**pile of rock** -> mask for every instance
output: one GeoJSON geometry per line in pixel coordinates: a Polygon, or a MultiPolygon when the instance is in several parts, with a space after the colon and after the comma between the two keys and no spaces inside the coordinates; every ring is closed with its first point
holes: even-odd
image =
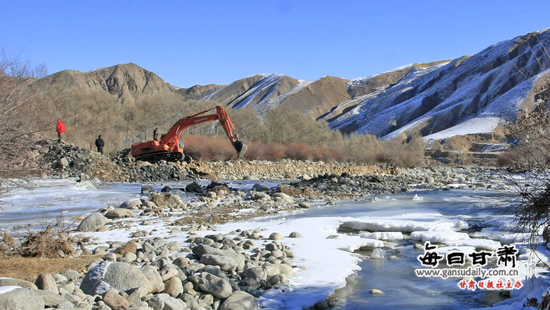
{"type": "MultiPolygon", "coordinates": [[[[311,178],[303,178],[299,181],[288,184],[288,191],[306,193],[329,201],[335,199],[348,199],[373,195],[392,194],[417,190],[430,190],[434,189],[445,190],[456,188],[468,188],[479,189],[495,187],[495,179],[503,180],[498,176],[497,169],[493,168],[467,167],[431,167],[429,168],[399,169],[393,173],[353,175],[344,172],[340,175],[330,174],[319,175],[311,178]]],[[[503,182],[498,186],[504,186],[503,182]]]]}
{"type": "Polygon", "coordinates": [[[136,182],[162,181],[175,180],[194,180],[196,177],[193,171],[187,168],[185,163],[174,163],[161,161],[155,164],[151,164],[147,162],[137,162],[128,156],[120,156],[116,158],[110,158],[97,152],[87,149],[81,148],[73,144],[63,143],[59,143],[53,140],[41,140],[35,144],[34,150],[31,152],[36,155],[32,157],[37,161],[37,167],[48,174],[57,174],[63,177],[78,177],[84,174],[92,178],[96,178],[103,181],[136,182]]]}
{"type": "Polygon", "coordinates": [[[346,163],[330,162],[323,162],[301,161],[284,159],[277,161],[238,161],[197,163],[195,170],[209,176],[212,179],[216,179],[220,180],[227,179],[296,179],[299,177],[310,177],[327,174],[334,174],[339,175],[343,173],[347,173],[351,175],[362,174],[370,174],[389,173],[390,169],[369,165],[354,165],[346,163]]]}
{"type": "Polygon", "coordinates": [[[47,308],[70,309],[144,309],[217,309],[221,310],[238,309],[258,309],[257,297],[263,295],[266,290],[279,287],[287,282],[286,276],[293,274],[291,249],[281,242],[282,236],[276,232],[265,238],[261,235],[261,231],[239,231],[226,234],[199,236],[192,230],[187,241],[188,246],[182,248],[178,242],[155,238],[145,239],[140,246],[134,241],[124,244],[111,243],[105,247],[99,247],[94,250],[94,254],[103,256],[91,265],[87,273],[83,274],[70,270],[56,274],[41,274],[33,284],[23,280],[8,278],[0,278],[0,309],[40,309],[47,308]],[[260,246],[255,242],[263,242],[260,246]]]}

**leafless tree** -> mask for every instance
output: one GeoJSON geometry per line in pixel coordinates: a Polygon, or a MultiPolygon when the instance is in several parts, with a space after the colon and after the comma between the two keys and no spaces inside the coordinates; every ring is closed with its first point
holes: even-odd
{"type": "Polygon", "coordinates": [[[514,139],[512,148],[498,160],[501,165],[509,167],[512,171],[524,173],[526,177],[525,181],[519,181],[512,179],[519,193],[521,200],[516,210],[516,218],[519,227],[527,227],[531,233],[531,245],[537,244],[542,234],[544,242],[550,242],[550,180],[548,173],[550,166],[550,111],[544,102],[540,102],[534,110],[526,110],[519,113],[515,121],[509,121],[507,127],[510,134],[514,139]]]}
{"type": "Polygon", "coordinates": [[[48,113],[44,113],[46,108],[37,98],[37,94],[30,86],[35,79],[43,76],[47,73],[44,65],[32,66],[28,61],[22,60],[21,55],[12,55],[3,47],[0,51],[0,174],[0,194],[10,188],[16,181],[11,178],[24,176],[28,172],[22,160],[22,155],[31,145],[31,138],[34,133],[44,130],[48,113]]]}

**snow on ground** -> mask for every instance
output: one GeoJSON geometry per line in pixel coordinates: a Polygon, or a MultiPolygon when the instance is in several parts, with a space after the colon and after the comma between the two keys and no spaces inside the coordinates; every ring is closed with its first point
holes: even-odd
{"type": "Polygon", "coordinates": [[[426,136],[422,139],[427,140],[439,140],[449,138],[454,136],[461,135],[481,133],[492,133],[501,121],[500,117],[475,117],[448,129],[426,136]]]}
{"type": "MultiPolygon", "coordinates": [[[[271,290],[259,299],[261,306],[270,309],[299,309],[310,306],[327,297],[337,289],[346,285],[346,278],[359,270],[359,261],[366,258],[352,252],[362,248],[394,247],[397,241],[410,238],[425,241],[441,242],[437,252],[441,254],[459,251],[466,253],[481,249],[493,251],[499,244],[522,243],[524,235],[513,234],[520,240],[512,238],[511,230],[503,230],[515,228],[512,223],[513,218],[505,215],[485,222],[493,228],[492,235],[487,231],[478,234],[485,239],[475,238],[459,231],[470,228],[468,223],[460,219],[461,215],[447,216],[438,212],[428,213],[426,207],[433,198],[424,192],[424,200],[414,200],[409,197],[404,201],[389,196],[375,204],[375,209],[366,216],[348,216],[344,214],[322,217],[312,215],[308,217],[284,217],[236,222],[218,226],[215,233],[234,233],[237,229],[246,230],[262,229],[261,234],[267,236],[276,231],[285,237],[282,241],[294,254],[294,274],[288,277],[288,285],[275,290],[271,290]],[[362,234],[338,233],[340,228],[357,231],[362,234]],[[303,238],[288,238],[289,234],[295,231],[299,232],[303,238]],[[404,207],[411,203],[415,203],[409,207],[404,207]]],[[[74,181],[64,181],[58,180],[50,182],[51,188],[44,187],[27,199],[36,203],[58,198],[65,195],[69,198],[62,201],[66,208],[77,207],[82,204],[76,197],[88,197],[96,202],[93,207],[94,211],[106,205],[109,200],[115,199],[123,201],[139,195],[140,184],[114,184],[98,189],[86,187],[79,189],[75,188],[74,181]]],[[[144,217],[133,219],[134,223],[127,228],[103,232],[87,233],[91,238],[99,238],[98,246],[108,241],[125,242],[131,240],[131,233],[142,230],[155,233],[150,237],[166,238],[170,241],[177,241],[183,246],[187,246],[187,232],[171,233],[163,219],[144,217]],[[140,225],[144,220],[151,223],[147,225],[140,225]]],[[[495,309],[517,309],[523,304],[525,296],[541,297],[543,287],[548,287],[547,280],[537,279],[532,282],[524,280],[525,289],[511,291],[513,298],[502,303],[495,309]]],[[[528,259],[537,254],[526,247],[517,245],[522,255],[518,262],[521,277],[536,274],[534,265],[539,258],[528,259]]],[[[437,194],[442,204],[460,201],[479,209],[482,207],[477,199],[466,195],[446,196],[442,194],[437,194]]],[[[25,191],[17,191],[2,200],[15,202],[19,199],[25,199],[25,191]]],[[[497,199],[487,198],[482,201],[486,204],[497,204],[497,199]]],[[[368,206],[362,203],[359,210],[365,210],[368,206]]],[[[333,207],[313,207],[312,209],[328,209],[333,207]]],[[[197,232],[204,235],[213,233],[212,231],[197,232]]],[[[539,253],[544,262],[548,259],[539,253]]],[[[358,212],[350,209],[349,213],[358,212]]]]}
{"type": "MultiPolygon", "coordinates": [[[[0,287],[0,295],[6,293],[10,292],[16,289],[21,288],[20,286],[4,286],[0,287]]],[[[2,279],[1,277],[0,279],[2,279]]]]}
{"type": "MultiPolygon", "coordinates": [[[[340,249],[354,250],[364,246],[371,245],[371,240],[343,235],[338,238],[326,238],[335,234],[340,223],[339,218],[305,218],[288,221],[284,218],[266,222],[231,223],[221,226],[215,233],[227,233],[238,229],[247,230],[260,228],[265,229],[261,234],[267,236],[276,231],[286,237],[292,232],[299,231],[304,238],[289,238],[285,237],[282,241],[285,245],[289,246],[295,257],[294,262],[297,266],[294,275],[289,277],[289,286],[269,292],[259,299],[261,306],[277,309],[300,309],[304,307],[311,306],[316,302],[324,299],[337,288],[344,286],[346,277],[359,269],[358,263],[360,259],[352,253],[340,249]]],[[[206,234],[213,232],[200,232],[206,234]]]]}
{"type": "Polygon", "coordinates": [[[408,233],[416,231],[453,231],[468,228],[468,224],[466,222],[458,220],[450,220],[446,219],[441,216],[436,220],[437,214],[413,214],[409,215],[405,214],[391,217],[380,218],[378,217],[368,218],[357,220],[351,220],[344,222],[341,226],[342,229],[349,229],[359,231],[392,232],[401,232],[408,233]]]}

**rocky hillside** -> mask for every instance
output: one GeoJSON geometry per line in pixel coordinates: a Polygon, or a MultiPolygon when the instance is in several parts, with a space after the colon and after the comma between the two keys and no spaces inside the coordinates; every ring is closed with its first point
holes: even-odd
{"type": "Polygon", "coordinates": [[[134,105],[138,100],[151,99],[163,101],[170,100],[181,100],[181,95],[178,94],[178,88],[171,86],[154,73],[144,69],[132,63],[105,68],[100,68],[86,73],[70,70],[63,71],[50,75],[35,82],[33,86],[39,89],[54,93],[63,91],[86,96],[101,95],[108,95],[120,103],[126,105],[134,105]]]}
{"type": "MultiPolygon", "coordinates": [[[[65,71],[51,75],[35,82],[33,86],[51,92],[62,91],[94,96],[106,94],[120,103],[128,106],[141,101],[178,103],[178,107],[188,107],[198,102],[226,106],[237,109],[247,106],[263,113],[270,109],[285,106],[307,113],[327,122],[331,128],[347,133],[373,134],[378,136],[393,137],[405,132],[419,132],[426,137],[442,131],[446,134],[440,136],[482,132],[491,132],[502,118],[513,117],[521,108],[532,108],[536,102],[547,102],[550,98],[549,50],[550,46],[550,29],[528,34],[495,44],[476,54],[450,60],[404,66],[391,71],[367,77],[351,80],[327,76],[315,81],[305,81],[278,74],[255,75],[238,80],[228,85],[216,85],[196,86],[188,89],[178,88],[165,83],[160,77],[134,64],[119,65],[87,72],[65,71]],[[467,126],[459,126],[468,121],[467,126]]],[[[157,118],[167,117],[158,114],[157,118]]]]}

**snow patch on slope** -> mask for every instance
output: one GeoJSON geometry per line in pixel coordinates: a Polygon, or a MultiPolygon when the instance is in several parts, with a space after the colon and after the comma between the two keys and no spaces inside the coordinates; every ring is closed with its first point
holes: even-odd
{"type": "Polygon", "coordinates": [[[261,112],[265,112],[273,108],[278,106],[289,96],[294,94],[298,92],[312,83],[312,81],[304,80],[299,80],[299,84],[291,90],[271,99],[267,100],[263,100],[258,103],[254,108],[258,111],[261,112]]]}

